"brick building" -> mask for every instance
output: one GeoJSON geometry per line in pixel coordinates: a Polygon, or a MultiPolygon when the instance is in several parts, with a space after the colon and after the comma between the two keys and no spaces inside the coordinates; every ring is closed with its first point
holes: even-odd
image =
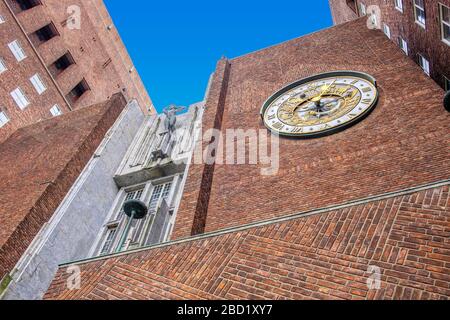
{"type": "Polygon", "coordinates": [[[107,100],[115,93],[121,91],[128,101],[136,99],[145,112],[154,113],[152,103],[102,1],[98,0],[81,1],[51,0],[1,0],[0,5],[0,94],[0,143],[17,129],[44,119],[107,100]]]}
{"type": "MultiPolygon", "coordinates": [[[[208,90],[202,122],[204,131],[244,129],[263,130],[265,139],[272,138],[260,117],[261,107],[273,93],[298,80],[321,73],[342,70],[352,70],[372,75],[376,80],[379,96],[375,109],[361,122],[341,132],[314,139],[279,138],[279,162],[277,175],[261,175],[267,163],[234,165],[215,162],[191,163],[172,236],[169,242],[61,265],[46,295],[46,299],[448,299],[450,295],[450,194],[449,113],[445,111],[442,102],[444,91],[380,31],[367,28],[365,17],[231,60],[224,58],[219,61],[208,90]],[[376,269],[379,276],[379,287],[373,288],[367,284],[376,269]],[[70,286],[74,273],[80,271],[80,287],[70,286]]],[[[214,139],[204,137],[197,145],[200,151],[209,151],[214,139]]],[[[216,159],[228,145],[219,144],[219,149],[211,153],[216,159]]]]}
{"type": "Polygon", "coordinates": [[[335,25],[340,24],[367,15],[371,18],[374,12],[378,15],[376,19],[377,23],[376,27],[380,29],[414,61],[421,66],[425,73],[433,78],[446,91],[450,91],[450,0],[445,0],[329,0],[335,25]]]}

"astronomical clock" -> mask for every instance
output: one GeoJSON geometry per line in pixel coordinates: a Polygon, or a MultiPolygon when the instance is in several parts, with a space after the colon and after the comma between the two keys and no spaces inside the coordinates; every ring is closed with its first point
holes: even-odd
{"type": "Polygon", "coordinates": [[[377,84],[374,78],[364,73],[348,71],[341,71],[316,75],[293,83],[282,89],[270,97],[263,106],[261,113],[265,126],[271,131],[280,135],[302,138],[312,138],[331,134],[345,129],[361,120],[375,108],[378,98],[377,84]]]}

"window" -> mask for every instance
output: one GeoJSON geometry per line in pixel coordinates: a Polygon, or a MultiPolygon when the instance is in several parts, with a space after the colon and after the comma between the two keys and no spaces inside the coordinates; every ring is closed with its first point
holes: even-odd
{"type": "Polygon", "coordinates": [[[9,121],[9,119],[5,112],[0,110],[0,128],[6,125],[9,121]]]}
{"type": "Polygon", "coordinates": [[[27,57],[18,40],[16,40],[8,44],[8,46],[16,59],[19,62],[23,60],[27,57]]]}
{"type": "Polygon", "coordinates": [[[74,87],[67,96],[67,99],[73,103],[75,103],[85,92],[89,90],[89,86],[88,86],[86,81],[84,79],[74,87]]]}
{"type": "Polygon", "coordinates": [[[75,64],[75,62],[72,56],[69,52],[67,52],[53,63],[53,64],[49,66],[49,69],[52,75],[55,77],[62,73],[65,70],[73,64],[75,64]]]}
{"type": "Polygon", "coordinates": [[[6,71],[7,69],[5,64],[1,58],[0,59],[0,74],[6,71]]]}
{"type": "Polygon", "coordinates": [[[60,105],[55,104],[50,110],[50,112],[54,117],[62,115],[62,112],[59,106],[60,105]]]}
{"type": "Polygon", "coordinates": [[[18,88],[11,92],[11,95],[14,100],[18,106],[21,110],[25,109],[30,103],[29,101],[21,89],[22,88],[18,88]]]}
{"type": "Polygon", "coordinates": [[[401,12],[403,12],[403,0],[395,0],[395,8],[401,12]]]}
{"type": "Polygon", "coordinates": [[[53,23],[51,23],[47,25],[38,30],[31,34],[30,33],[30,38],[32,42],[35,46],[39,46],[39,45],[48,41],[57,36],[58,36],[58,33],[56,28],[53,23]]]}
{"type": "Polygon", "coordinates": [[[39,75],[40,74],[36,74],[30,78],[30,80],[38,94],[40,95],[44,92],[45,92],[47,88],[46,87],[41,78],[39,75]]]}
{"type": "MultiPolygon", "coordinates": [[[[119,229],[122,233],[124,226],[128,219],[123,211],[123,207],[124,203],[130,200],[141,200],[143,196],[144,188],[142,188],[135,190],[126,192],[125,196],[118,209],[118,213],[112,218],[115,220],[109,223],[106,228],[107,229],[99,252],[100,255],[106,255],[114,252],[119,241],[122,235],[119,235],[119,229]]],[[[136,226],[134,224],[133,228],[136,226]]],[[[133,232],[133,229],[130,231],[133,232]]]]}
{"type": "Polygon", "coordinates": [[[171,183],[166,183],[168,184],[164,184],[156,186],[155,187],[153,191],[151,199],[149,205],[149,212],[151,213],[155,211],[160,200],[163,199],[167,199],[168,196],[171,188],[171,183]]]}
{"type": "Polygon", "coordinates": [[[406,41],[401,37],[398,38],[399,46],[400,47],[402,51],[404,51],[407,56],[408,54],[408,46],[406,41]]]}
{"type": "Polygon", "coordinates": [[[388,25],[384,24],[384,32],[386,36],[390,39],[391,37],[390,27],[388,25]]]}
{"type": "Polygon", "coordinates": [[[4,17],[1,15],[0,16],[0,24],[4,23],[5,21],[4,17]]]}
{"type": "Polygon", "coordinates": [[[360,11],[360,15],[363,16],[367,15],[366,5],[365,4],[361,2],[359,5],[360,11]]]}
{"type": "Polygon", "coordinates": [[[426,18],[425,11],[424,0],[413,0],[414,2],[414,8],[415,20],[420,26],[425,27],[426,23],[426,18]]]}
{"type": "Polygon", "coordinates": [[[429,62],[426,58],[419,54],[419,64],[420,66],[427,75],[430,75],[430,66],[429,62]]]}
{"type": "Polygon", "coordinates": [[[438,4],[440,5],[440,15],[442,34],[442,40],[449,45],[450,45],[450,8],[442,4],[438,4]]]}
{"type": "MultiPolygon", "coordinates": [[[[154,187],[148,208],[149,210],[148,222],[150,226],[157,213],[159,202],[164,199],[164,200],[168,201],[168,197],[170,193],[172,187],[172,183],[170,182],[165,184],[161,184],[154,187]]],[[[152,244],[151,241],[151,232],[144,235],[140,235],[142,227],[138,231],[138,236],[140,236],[143,242],[142,241],[142,245],[148,245],[152,244]]],[[[139,240],[140,238],[135,238],[135,240],[139,240]]],[[[143,224],[144,226],[145,220],[143,224]]]]}
{"type": "Polygon", "coordinates": [[[444,76],[444,85],[445,91],[450,91],[450,79],[444,76]]]}
{"type": "Polygon", "coordinates": [[[103,242],[102,248],[100,252],[100,255],[106,255],[110,253],[112,251],[115,238],[117,233],[118,225],[116,224],[106,227],[108,228],[104,243],[103,242]]]}
{"type": "Polygon", "coordinates": [[[116,208],[117,213],[113,215],[112,220],[108,223],[97,248],[97,252],[100,256],[112,253],[116,251],[121,251],[138,248],[145,245],[153,241],[151,235],[160,234],[161,232],[165,235],[169,227],[169,224],[154,226],[154,221],[158,221],[158,218],[167,218],[166,214],[172,214],[164,210],[160,210],[159,205],[164,198],[167,202],[172,188],[172,182],[168,182],[152,186],[149,182],[146,187],[142,187],[133,191],[128,191],[119,195],[121,200],[116,208]],[[147,215],[144,219],[133,221],[130,229],[127,235],[125,236],[126,240],[122,247],[118,248],[121,244],[118,242],[124,237],[125,227],[129,218],[123,213],[123,206],[125,202],[133,199],[146,201],[149,210],[147,215]],[[156,233],[151,232],[156,229],[156,233]]]}

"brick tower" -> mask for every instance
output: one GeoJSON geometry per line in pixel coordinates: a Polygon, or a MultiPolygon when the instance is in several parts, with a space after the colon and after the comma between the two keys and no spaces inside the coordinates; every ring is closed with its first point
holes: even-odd
{"type": "MultiPolygon", "coordinates": [[[[378,100],[374,109],[361,121],[342,131],[312,139],[279,138],[279,160],[274,175],[261,174],[267,168],[267,163],[252,164],[248,161],[240,165],[218,161],[220,155],[226,154],[228,140],[211,154],[216,162],[191,162],[171,241],[109,256],[62,264],[46,295],[47,299],[373,299],[437,299],[450,297],[448,248],[450,220],[449,176],[450,172],[449,134],[448,127],[450,115],[442,105],[444,91],[379,30],[368,29],[365,17],[272,47],[230,60],[224,58],[219,61],[208,91],[203,119],[204,138],[196,145],[202,151],[208,151],[214,140],[207,133],[215,129],[224,134],[231,130],[258,131],[260,138],[273,139],[260,117],[261,108],[274,93],[296,81],[324,73],[349,70],[370,75],[377,80],[378,100]],[[68,289],[68,267],[79,268],[82,281],[79,289],[68,289]],[[370,281],[374,276],[379,282],[373,286],[370,281]]],[[[316,116],[337,102],[324,96],[334,84],[328,84],[305,116],[316,116]]],[[[251,139],[246,137],[241,142],[251,148],[251,139]]]]}

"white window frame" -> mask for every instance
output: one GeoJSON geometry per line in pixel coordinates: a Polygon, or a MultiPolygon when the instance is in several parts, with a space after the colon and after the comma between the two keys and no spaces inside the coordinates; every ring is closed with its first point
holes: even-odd
{"type": "Polygon", "coordinates": [[[99,249],[98,254],[100,256],[102,256],[113,253],[112,251],[114,250],[115,240],[117,236],[117,232],[119,231],[119,223],[115,223],[109,224],[106,228],[106,232],[104,236],[104,239],[99,249]],[[107,244],[108,246],[106,250],[106,248],[107,244]]]}
{"type": "Polygon", "coordinates": [[[0,128],[4,127],[10,120],[7,114],[2,110],[0,110],[0,128]]]}
{"type": "Polygon", "coordinates": [[[441,40],[446,44],[450,46],[450,41],[444,38],[444,29],[446,25],[449,29],[450,27],[450,23],[446,21],[443,20],[443,15],[444,7],[448,9],[449,11],[449,16],[450,14],[450,7],[448,7],[445,5],[441,3],[439,3],[440,20],[441,30],[441,40]]]}
{"type": "Polygon", "coordinates": [[[366,16],[367,14],[367,8],[365,4],[366,3],[360,2],[359,3],[359,9],[361,16],[366,16]]]}
{"type": "MultiPolygon", "coordinates": [[[[169,204],[176,200],[175,190],[180,186],[180,175],[174,175],[151,181],[133,186],[126,187],[121,189],[117,196],[105,222],[103,231],[100,233],[91,249],[89,254],[91,257],[95,257],[106,254],[108,253],[102,253],[107,239],[109,230],[113,227],[117,227],[117,233],[110,249],[109,255],[110,254],[115,252],[121,239],[125,224],[123,218],[122,206],[125,201],[127,196],[130,192],[134,192],[138,190],[142,190],[140,200],[149,205],[155,191],[158,186],[171,184],[167,196],[167,200],[169,204]]],[[[146,242],[149,235],[147,232],[151,230],[154,216],[154,212],[149,212],[148,219],[144,219],[139,222],[141,224],[136,224],[134,228],[139,228],[143,222],[142,231],[143,231],[139,236],[139,242],[142,243],[146,242]]],[[[134,243],[128,241],[125,245],[124,251],[129,250],[134,243]]],[[[168,238],[170,232],[166,232],[164,239],[168,238]]],[[[162,192],[158,204],[158,206],[162,198],[162,192]]],[[[169,229],[165,231],[170,231],[169,229]]]]}
{"type": "Polygon", "coordinates": [[[2,24],[6,22],[6,21],[3,15],[0,15],[0,24],[2,24]]]}
{"type": "Polygon", "coordinates": [[[21,110],[24,110],[30,103],[28,99],[25,94],[20,87],[18,87],[10,93],[10,94],[17,105],[21,110]]]}
{"type": "Polygon", "coordinates": [[[6,71],[8,70],[2,58],[0,58],[0,74],[1,74],[6,71]]]}
{"type": "Polygon", "coordinates": [[[23,60],[27,57],[24,50],[19,41],[20,40],[15,40],[8,44],[8,46],[9,48],[18,62],[24,61],[23,60]]]}
{"type": "MultiPolygon", "coordinates": [[[[130,193],[134,193],[140,190],[140,195],[139,199],[147,203],[149,199],[149,194],[153,188],[151,182],[146,184],[143,184],[122,188],[118,194],[112,207],[108,215],[107,222],[104,226],[104,231],[101,232],[90,252],[90,256],[95,257],[108,254],[115,253],[121,237],[125,223],[123,220],[123,214],[122,207],[127,198],[130,193]],[[104,248],[107,241],[107,238],[112,228],[116,228],[116,233],[112,242],[108,253],[104,253],[104,248]]],[[[136,194],[135,194],[129,199],[136,199],[136,194]]]]}
{"type": "Polygon", "coordinates": [[[37,73],[31,77],[30,80],[36,91],[39,95],[42,95],[47,89],[47,88],[42,79],[38,73],[37,73]]]}
{"type": "Polygon", "coordinates": [[[384,32],[386,36],[390,39],[391,39],[391,31],[389,25],[385,24],[384,23],[383,28],[384,32]]]}
{"type": "Polygon", "coordinates": [[[57,104],[56,104],[50,109],[50,113],[51,113],[53,117],[55,117],[59,116],[63,114],[59,105],[57,104]]]}
{"type": "Polygon", "coordinates": [[[425,7],[425,3],[424,1],[424,5],[422,8],[418,3],[417,5],[417,0],[413,0],[413,5],[415,22],[420,26],[424,28],[426,28],[426,14],[425,7]],[[424,21],[419,20],[418,10],[419,11],[423,11],[424,17],[424,21]]]}
{"type": "Polygon", "coordinates": [[[419,66],[421,67],[425,74],[427,74],[429,77],[431,73],[430,70],[430,64],[429,60],[424,57],[423,55],[419,54],[418,53],[419,61],[419,66]]]}
{"type": "Polygon", "coordinates": [[[408,44],[406,40],[400,36],[399,37],[399,46],[403,52],[407,55],[409,55],[409,53],[408,44]]]}
{"type": "Polygon", "coordinates": [[[394,0],[395,4],[395,8],[399,11],[403,13],[403,0],[394,0]]]}

